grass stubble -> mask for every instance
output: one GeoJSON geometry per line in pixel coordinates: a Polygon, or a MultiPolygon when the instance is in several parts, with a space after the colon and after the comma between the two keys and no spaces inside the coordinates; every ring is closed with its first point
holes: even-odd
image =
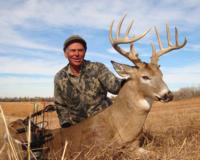
{"type": "MultiPolygon", "coordinates": [[[[158,103],[153,106],[152,110],[148,116],[144,127],[144,131],[141,137],[141,145],[147,150],[155,152],[158,156],[160,160],[200,160],[200,97],[187,100],[176,101],[171,103],[166,104],[162,104],[158,103]]],[[[8,154],[8,160],[21,160],[23,159],[21,155],[16,147],[13,143],[12,137],[11,137],[7,128],[7,123],[1,107],[0,132],[0,160],[4,154],[8,154]],[[7,134],[7,141],[5,142],[2,135],[7,134]]],[[[114,151],[112,147],[108,147],[103,153],[98,154],[94,157],[86,158],[93,160],[133,160],[138,158],[134,158],[128,149],[115,149],[114,151]]],[[[67,141],[65,144],[63,155],[61,159],[66,160],[65,153],[67,146],[67,141]]],[[[142,160],[152,160],[156,158],[144,157],[143,156],[142,160]]],[[[27,155],[31,154],[30,150],[27,155]]],[[[28,136],[30,139],[30,132],[28,136]]],[[[52,159],[51,157],[48,159],[52,159]]]]}

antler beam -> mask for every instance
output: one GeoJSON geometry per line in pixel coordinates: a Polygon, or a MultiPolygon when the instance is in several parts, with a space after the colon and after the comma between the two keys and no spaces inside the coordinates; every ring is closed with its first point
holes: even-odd
{"type": "Polygon", "coordinates": [[[178,30],[175,26],[175,37],[176,43],[174,46],[171,41],[171,36],[169,28],[169,27],[166,23],[166,30],[167,34],[168,46],[167,48],[163,48],[163,47],[160,37],[158,30],[157,31],[156,27],[154,28],[156,33],[157,38],[160,50],[161,51],[156,52],[156,49],[154,43],[151,43],[152,49],[152,53],[151,62],[152,64],[156,64],[157,66],[158,62],[160,56],[165,54],[173,50],[179,49],[182,48],[186,45],[187,41],[186,37],[184,41],[182,44],[179,44],[178,35],[178,30]]]}

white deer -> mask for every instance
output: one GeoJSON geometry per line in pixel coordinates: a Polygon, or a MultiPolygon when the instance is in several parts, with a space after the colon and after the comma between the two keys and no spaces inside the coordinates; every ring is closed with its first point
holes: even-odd
{"type": "Polygon", "coordinates": [[[147,116],[151,109],[153,101],[167,102],[172,100],[174,97],[163,80],[163,76],[158,64],[159,57],[164,54],[176,49],[180,49],[186,45],[187,41],[186,38],[183,43],[179,45],[178,38],[178,30],[175,28],[176,45],[173,45],[170,39],[170,33],[168,25],[166,26],[168,43],[168,47],[164,49],[159,34],[156,28],[155,29],[160,49],[157,52],[152,42],[152,55],[150,63],[142,62],[135,51],[133,43],[144,37],[149,32],[147,31],[138,36],[128,37],[132,24],[129,25],[124,37],[120,37],[121,26],[124,20],[125,16],[124,16],[119,23],[115,39],[112,35],[113,21],[110,27],[109,36],[110,41],[114,49],[115,49],[122,55],[129,59],[135,65],[133,66],[111,62],[119,75],[128,77],[127,81],[121,89],[113,104],[102,112],[80,123],[69,128],[65,128],[50,130],[54,137],[48,146],[50,150],[50,153],[58,158],[62,156],[65,141],[68,141],[67,153],[72,157],[74,153],[81,152],[79,159],[88,159],[88,154],[90,153],[94,155],[101,152],[110,144],[122,147],[130,147],[134,152],[143,153],[147,152],[139,146],[139,140],[147,116]],[[130,44],[130,51],[124,51],[119,45],[122,44],[130,44]],[[88,151],[86,146],[92,146],[88,151]]]}

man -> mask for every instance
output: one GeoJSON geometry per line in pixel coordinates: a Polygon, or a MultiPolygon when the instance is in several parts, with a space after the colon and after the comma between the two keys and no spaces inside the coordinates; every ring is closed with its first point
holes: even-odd
{"type": "Polygon", "coordinates": [[[112,104],[111,100],[107,96],[108,91],[116,95],[121,87],[121,81],[115,77],[115,75],[106,68],[103,64],[95,62],[91,62],[84,59],[86,53],[87,47],[86,41],[78,35],[74,35],[65,40],[63,49],[65,56],[69,63],[63,68],[55,75],[54,84],[54,94],[56,109],[60,123],[61,127],[65,128],[77,123],[85,119],[90,116],[94,115],[110,105],[112,104]]]}

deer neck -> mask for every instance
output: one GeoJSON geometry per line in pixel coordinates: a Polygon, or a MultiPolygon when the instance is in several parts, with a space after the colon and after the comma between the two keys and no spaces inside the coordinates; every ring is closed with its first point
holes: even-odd
{"type": "Polygon", "coordinates": [[[128,81],[121,90],[112,108],[113,108],[112,116],[113,122],[118,134],[120,140],[124,143],[129,142],[137,138],[142,131],[145,121],[150,110],[151,109],[152,101],[150,98],[146,97],[145,98],[138,88],[136,82],[134,85],[133,82],[128,81]]]}
{"type": "Polygon", "coordinates": [[[152,104],[153,101],[151,97],[144,96],[145,94],[140,89],[138,86],[139,86],[136,81],[129,80],[123,87],[120,91],[120,92],[116,100],[117,103],[125,102],[126,103],[125,106],[131,110],[133,110],[137,113],[138,112],[149,112],[151,108],[152,104]]]}

